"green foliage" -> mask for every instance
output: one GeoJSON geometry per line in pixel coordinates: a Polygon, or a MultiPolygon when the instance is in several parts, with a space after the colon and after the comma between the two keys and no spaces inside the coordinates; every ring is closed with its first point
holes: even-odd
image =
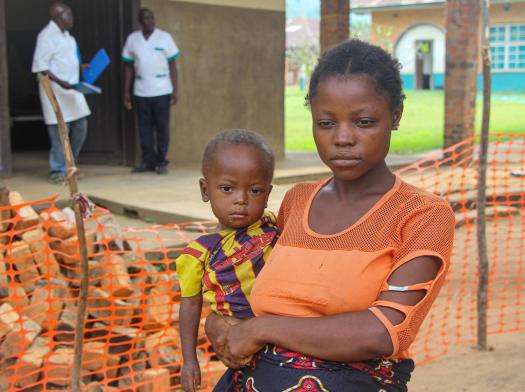
{"type": "Polygon", "coordinates": [[[319,57],[319,49],[318,45],[304,45],[298,47],[288,48],[286,51],[286,57],[290,64],[294,64],[299,68],[304,67],[305,74],[307,78],[309,78],[317,61],[319,57]]]}
{"type": "Polygon", "coordinates": [[[354,22],[352,26],[350,33],[350,38],[358,38],[365,41],[370,41],[371,35],[375,38],[373,43],[380,46],[389,52],[393,52],[393,44],[391,38],[394,29],[390,26],[373,26],[366,22],[354,22]]]}

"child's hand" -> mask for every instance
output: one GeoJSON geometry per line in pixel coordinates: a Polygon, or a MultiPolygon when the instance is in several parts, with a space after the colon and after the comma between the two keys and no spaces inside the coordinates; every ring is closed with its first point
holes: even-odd
{"type": "Polygon", "coordinates": [[[201,381],[201,374],[199,364],[198,362],[185,362],[182,367],[181,374],[181,381],[184,392],[193,392],[197,391],[200,387],[201,381]]]}

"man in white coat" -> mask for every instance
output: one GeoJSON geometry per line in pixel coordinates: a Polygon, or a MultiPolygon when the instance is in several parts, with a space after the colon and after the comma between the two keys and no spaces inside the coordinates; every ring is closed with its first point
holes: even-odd
{"type": "MultiPolygon", "coordinates": [[[[70,141],[74,156],[78,157],[87,134],[87,117],[91,113],[83,94],[71,88],[79,82],[80,64],[79,50],[75,38],[68,32],[73,26],[73,14],[71,8],[60,2],[51,4],[50,11],[51,21],[38,35],[32,66],[32,73],[47,74],[51,80],[51,85],[62,111],[64,119],[68,126],[70,141]]],[[[66,174],[65,160],[58,131],[57,120],[50,102],[40,84],[40,98],[45,122],[47,126],[51,147],[49,156],[50,172],[49,179],[54,183],[60,183],[64,181],[66,174]]]]}
{"type": "Polygon", "coordinates": [[[142,163],[133,169],[132,173],[139,173],[155,171],[159,174],[166,174],[169,161],[166,158],[170,141],[170,129],[169,125],[170,115],[170,105],[175,105],[178,99],[177,92],[177,73],[176,60],[179,56],[180,52],[171,35],[166,31],[156,28],[154,14],[150,9],[144,8],[139,11],[139,22],[142,29],[129,34],[123,49],[122,58],[125,64],[125,80],[124,105],[129,110],[135,105],[137,115],[140,140],[142,152],[142,163]]]}

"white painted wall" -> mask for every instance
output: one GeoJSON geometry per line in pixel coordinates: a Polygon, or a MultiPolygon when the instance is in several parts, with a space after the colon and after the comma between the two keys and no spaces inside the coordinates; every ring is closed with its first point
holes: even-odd
{"type": "Polygon", "coordinates": [[[433,52],[433,73],[444,73],[445,63],[445,36],[444,32],[434,25],[428,24],[420,24],[412,27],[405,31],[396,44],[394,53],[402,65],[401,74],[415,74],[415,42],[419,40],[432,40],[433,44],[432,48],[433,52]]]}

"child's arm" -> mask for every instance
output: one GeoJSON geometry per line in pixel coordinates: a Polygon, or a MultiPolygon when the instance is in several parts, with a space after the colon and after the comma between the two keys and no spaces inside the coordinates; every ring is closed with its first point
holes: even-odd
{"type": "Polygon", "coordinates": [[[201,292],[193,297],[181,297],[180,318],[180,328],[183,363],[181,374],[182,387],[185,392],[195,392],[200,385],[201,379],[200,369],[196,353],[196,346],[203,301],[201,292]]]}

